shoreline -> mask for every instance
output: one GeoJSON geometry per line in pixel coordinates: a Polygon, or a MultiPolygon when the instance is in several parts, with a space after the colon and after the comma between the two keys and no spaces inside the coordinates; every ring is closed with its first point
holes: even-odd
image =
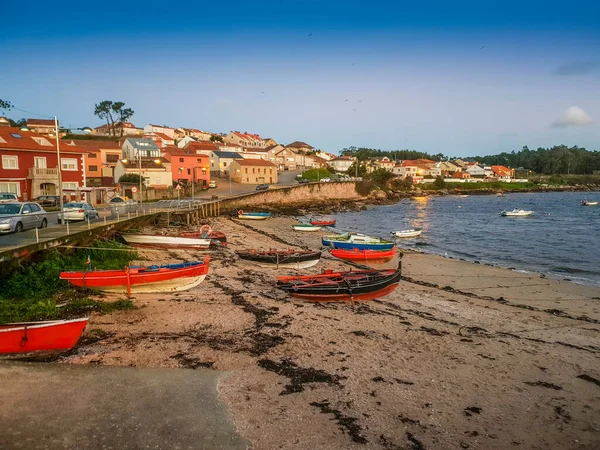
{"type": "MultiPolygon", "coordinates": [[[[598,436],[600,361],[600,290],[424,253],[405,253],[403,260],[404,279],[390,296],[359,304],[314,304],[291,298],[274,286],[275,274],[296,271],[259,268],[236,258],[232,251],[246,247],[267,248],[320,248],[321,233],[292,232],[293,218],[276,217],[263,222],[247,222],[222,218],[209,221],[213,228],[227,233],[229,247],[212,253],[209,275],[199,287],[182,293],[141,295],[132,299],[139,309],[103,315],[93,314],[83,342],[62,363],[181,368],[185,370],[221,370],[229,373],[219,380],[218,390],[242,436],[252,442],[252,448],[269,449],[325,448],[332,449],[371,448],[385,450],[401,448],[443,449],[570,448],[577,439],[579,448],[593,448],[598,436]]],[[[139,255],[156,263],[176,262],[197,259],[199,252],[141,250],[139,255]]],[[[324,253],[321,263],[302,273],[316,273],[325,268],[348,270],[350,266],[324,253]]],[[[101,298],[108,301],[118,297],[106,295],[101,298]]],[[[397,262],[391,261],[382,267],[393,267],[397,262]]]]}

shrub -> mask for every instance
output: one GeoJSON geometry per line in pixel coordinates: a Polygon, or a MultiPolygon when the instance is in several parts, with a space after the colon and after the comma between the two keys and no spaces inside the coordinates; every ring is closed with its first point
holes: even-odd
{"type": "Polygon", "coordinates": [[[131,173],[126,173],[119,178],[119,183],[139,183],[141,178],[139,174],[131,173]]]}

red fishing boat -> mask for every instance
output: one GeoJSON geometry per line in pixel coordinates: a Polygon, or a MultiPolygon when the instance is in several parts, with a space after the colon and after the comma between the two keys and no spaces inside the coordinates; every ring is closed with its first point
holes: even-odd
{"type": "Polygon", "coordinates": [[[319,275],[297,276],[277,276],[278,287],[287,292],[292,296],[318,302],[345,301],[362,301],[376,299],[387,295],[395,290],[401,278],[401,269],[400,264],[397,269],[338,272],[329,270],[319,275]]]}
{"type": "Polygon", "coordinates": [[[336,223],[336,219],[328,220],[323,220],[311,219],[310,222],[311,225],[320,226],[334,226],[336,223]]]}
{"type": "Polygon", "coordinates": [[[211,245],[221,244],[219,245],[227,245],[227,240],[226,235],[222,232],[213,230],[209,225],[205,225],[200,228],[200,231],[183,232],[179,234],[180,237],[191,238],[196,238],[211,239],[211,245]]]}
{"type": "Polygon", "coordinates": [[[60,274],[61,279],[68,280],[71,284],[82,287],[99,289],[103,291],[125,293],[129,294],[134,293],[149,293],[182,291],[190,289],[200,284],[205,278],[209,268],[209,258],[208,254],[203,261],[147,267],[131,266],[121,270],[101,270],[66,272],[60,274]]]}
{"type": "Polygon", "coordinates": [[[0,326],[0,356],[21,356],[55,352],[65,351],[70,349],[76,344],[88,322],[88,318],[82,318],[71,320],[61,320],[34,322],[5,324],[0,326]]]}
{"type": "Polygon", "coordinates": [[[331,255],[337,258],[347,260],[388,260],[392,259],[395,255],[395,249],[387,250],[363,250],[355,249],[351,250],[341,249],[331,249],[330,252],[331,255]]]}

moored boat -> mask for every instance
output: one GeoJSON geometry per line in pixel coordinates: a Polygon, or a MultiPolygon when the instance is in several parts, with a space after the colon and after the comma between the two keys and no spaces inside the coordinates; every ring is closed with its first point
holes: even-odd
{"type": "Polygon", "coordinates": [[[209,225],[203,225],[200,229],[200,231],[184,232],[179,233],[179,237],[211,239],[211,245],[227,245],[227,239],[226,235],[222,232],[213,230],[209,225]]]}
{"type": "Polygon", "coordinates": [[[183,248],[208,249],[211,244],[211,239],[197,236],[192,237],[188,235],[189,236],[150,235],[124,233],[120,236],[129,244],[140,247],[147,247],[154,248],[158,247],[183,248]]]}
{"type": "Polygon", "coordinates": [[[533,214],[533,211],[528,211],[521,209],[515,209],[512,211],[503,211],[499,214],[502,216],[509,217],[520,217],[529,216],[533,214]]]}
{"type": "Polygon", "coordinates": [[[296,224],[291,227],[296,231],[313,232],[321,230],[321,226],[318,226],[310,224],[296,224]]]}
{"type": "Polygon", "coordinates": [[[318,226],[334,226],[336,223],[336,219],[326,220],[311,219],[310,222],[310,224],[318,226]]]}
{"type": "Polygon", "coordinates": [[[598,205],[598,201],[594,201],[582,200],[581,203],[582,206],[596,206],[598,205]]]}
{"type": "Polygon", "coordinates": [[[376,237],[368,236],[360,234],[349,234],[351,235],[328,236],[327,239],[323,238],[322,243],[336,249],[346,249],[351,250],[355,249],[360,250],[389,250],[395,248],[395,242],[389,241],[376,237]]]}
{"type": "Polygon", "coordinates": [[[24,357],[70,350],[78,341],[88,322],[88,317],[70,320],[59,320],[4,324],[0,325],[0,357],[24,357]]]}
{"type": "Polygon", "coordinates": [[[331,255],[337,258],[347,260],[389,260],[393,258],[396,253],[396,249],[386,250],[360,250],[354,249],[350,250],[342,249],[331,249],[330,252],[331,255]]]}
{"type": "Polygon", "coordinates": [[[298,269],[302,269],[314,266],[319,262],[321,255],[321,251],[306,251],[293,249],[283,250],[272,249],[267,251],[248,249],[234,252],[242,259],[251,261],[262,267],[270,268],[277,267],[288,267],[298,269]]]}
{"type": "Polygon", "coordinates": [[[265,220],[270,217],[271,217],[271,213],[252,213],[244,212],[243,210],[239,210],[238,212],[237,210],[237,215],[238,219],[255,220],[265,220]]]}
{"type": "Polygon", "coordinates": [[[411,228],[413,229],[409,229],[398,231],[392,232],[392,236],[393,235],[398,238],[410,238],[420,236],[423,230],[422,228],[411,228]]]}
{"type": "Polygon", "coordinates": [[[200,284],[204,279],[208,271],[210,258],[208,254],[203,261],[157,266],[157,265],[145,267],[133,266],[128,267],[123,270],[103,270],[83,271],[61,272],[60,278],[68,281],[75,286],[98,289],[106,292],[133,293],[151,293],[181,291],[190,289],[200,284]]]}
{"type": "Polygon", "coordinates": [[[279,288],[289,293],[291,296],[317,302],[344,301],[362,301],[380,298],[394,291],[401,279],[401,265],[396,269],[340,272],[328,271],[319,275],[297,276],[277,276],[277,284],[279,288]]]}

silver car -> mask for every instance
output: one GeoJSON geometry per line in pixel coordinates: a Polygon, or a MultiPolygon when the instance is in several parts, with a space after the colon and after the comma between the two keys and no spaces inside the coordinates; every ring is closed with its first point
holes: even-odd
{"type": "Polygon", "coordinates": [[[108,204],[111,210],[111,216],[115,217],[118,216],[123,216],[129,213],[134,213],[137,208],[137,202],[131,199],[127,200],[121,197],[113,197],[108,204]]]}
{"type": "Polygon", "coordinates": [[[91,205],[87,203],[83,202],[70,202],[63,205],[63,212],[58,214],[58,222],[59,224],[65,221],[84,221],[88,220],[98,219],[99,217],[98,211],[91,205]]]}
{"type": "Polygon", "coordinates": [[[46,216],[47,212],[37,203],[25,202],[13,202],[11,203],[4,203],[0,204],[0,233],[20,232],[27,229],[40,228],[44,228],[49,224],[46,216]]]}
{"type": "Polygon", "coordinates": [[[17,195],[13,193],[0,193],[0,203],[17,202],[19,201],[17,195]]]}

